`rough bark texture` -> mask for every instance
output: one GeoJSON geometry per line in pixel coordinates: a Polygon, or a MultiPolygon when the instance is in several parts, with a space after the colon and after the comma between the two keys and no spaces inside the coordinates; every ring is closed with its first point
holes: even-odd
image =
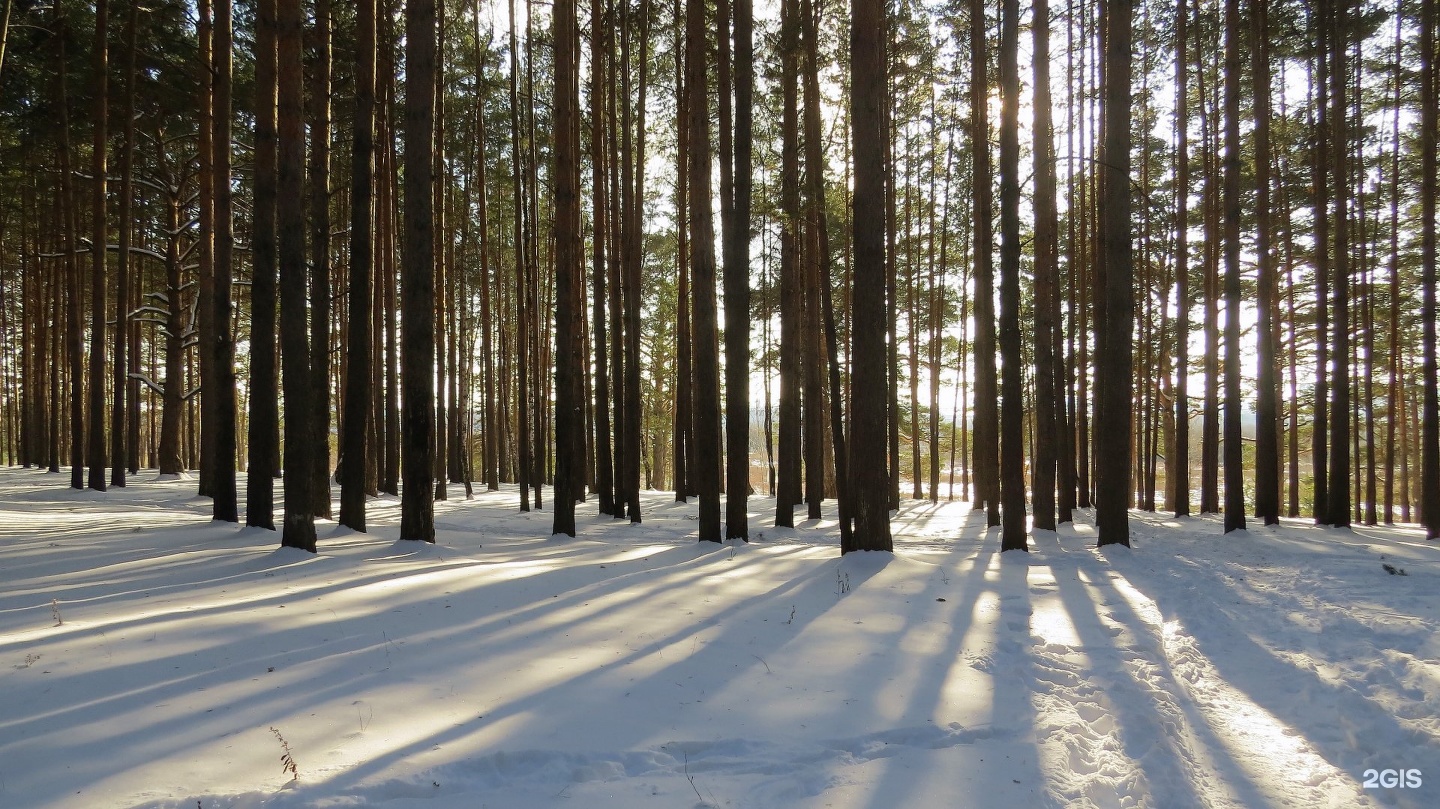
{"type": "Polygon", "coordinates": [[[255,86],[253,100],[255,118],[251,254],[252,264],[251,306],[251,351],[249,377],[248,473],[246,487],[246,525],[273,529],[274,486],[273,473],[279,466],[277,441],[279,418],[277,371],[275,359],[276,321],[276,0],[261,0],[257,5],[255,37],[255,86]]]}
{"type": "Polygon", "coordinates": [[[695,478],[700,497],[699,536],[700,541],[721,541],[720,508],[720,411],[714,240],[711,206],[708,74],[705,52],[706,37],[704,0],[686,0],[686,77],[690,157],[688,169],[692,197],[690,246],[691,264],[694,279],[695,435],[695,478]]]}
{"type": "Polygon", "coordinates": [[[1225,309],[1224,344],[1224,402],[1223,445],[1224,467],[1224,531],[1228,532],[1245,529],[1245,506],[1242,457],[1242,418],[1239,317],[1241,293],[1240,262],[1240,137],[1239,130],[1241,46],[1240,35],[1239,0],[1225,0],[1225,38],[1223,200],[1224,305],[1225,309]]]}
{"type": "Polygon", "coordinates": [[[1103,352],[1099,358],[1097,435],[1104,437],[1096,451],[1096,513],[1098,544],[1129,544],[1128,514],[1131,437],[1131,338],[1133,319],[1130,165],[1131,59],[1132,0],[1109,0],[1106,13],[1105,86],[1102,102],[1105,135],[1101,163],[1104,173],[1102,215],[1099,243],[1101,264],[1104,268],[1104,316],[1097,324],[1103,335],[1103,352]]]}
{"type": "Polygon", "coordinates": [[[752,102],[754,87],[753,49],[753,0],[737,0],[734,4],[734,84],[735,106],[733,204],[732,221],[725,252],[724,285],[726,317],[725,341],[726,367],[726,538],[748,539],[747,502],[750,485],[749,421],[750,329],[750,268],[752,164],[753,141],[752,102]]]}
{"type": "Polygon", "coordinates": [[[1000,165],[1001,239],[999,344],[1002,360],[1000,428],[1001,432],[1000,483],[1003,504],[1001,550],[1028,550],[1026,539],[1023,420],[1025,408],[1021,365],[1020,304],[1019,139],[1018,135],[1019,97],[1018,47],[1020,14],[1018,0],[1002,0],[1000,57],[1001,88],[1000,165]]]}
{"type": "Polygon", "coordinates": [[[1058,330],[1058,219],[1056,197],[1056,172],[1051,119],[1049,25],[1049,0],[1035,0],[1033,26],[1034,116],[1033,124],[1035,177],[1033,203],[1035,214],[1034,237],[1034,275],[1035,438],[1032,504],[1034,528],[1044,530],[1056,530],[1056,484],[1059,434],[1057,412],[1064,413],[1061,389],[1056,384],[1060,376],[1056,366],[1058,330]]]}
{"type": "Polygon", "coordinates": [[[432,228],[434,78],[436,67],[436,12],[434,0],[407,0],[405,10],[406,34],[406,90],[405,97],[403,253],[401,271],[402,315],[405,325],[402,337],[402,506],[400,539],[431,542],[435,540],[432,481],[434,462],[435,401],[433,396],[434,326],[434,246],[432,228]]]}
{"type": "Polygon", "coordinates": [[[305,163],[305,132],[303,112],[302,13],[301,0],[278,0],[276,26],[277,64],[277,132],[276,183],[277,268],[281,318],[279,324],[283,368],[282,381],[285,413],[284,470],[284,499],[281,545],[315,552],[316,546],[312,489],[314,464],[320,461],[320,450],[313,445],[313,420],[312,357],[306,317],[307,274],[306,270],[303,198],[305,163]]]}
{"type": "Polygon", "coordinates": [[[374,166],[374,94],[376,35],[375,28],[376,0],[358,0],[356,6],[357,30],[353,135],[348,280],[349,321],[340,456],[340,523],[359,531],[366,531],[365,483],[370,451],[367,440],[367,418],[372,406],[372,375],[371,332],[373,285],[372,210],[374,166]]]}
{"type": "Polygon", "coordinates": [[[231,186],[232,100],[232,9],[230,0],[216,2],[214,36],[215,86],[214,101],[214,252],[213,343],[211,347],[214,389],[203,395],[215,397],[212,490],[214,519],[230,522],[238,521],[235,460],[237,435],[235,365],[235,342],[231,323],[233,307],[232,296],[234,243],[233,198],[231,186]]]}
{"type": "Polygon", "coordinates": [[[842,553],[858,550],[892,551],[893,547],[888,516],[891,483],[884,464],[878,462],[886,453],[885,259],[884,222],[885,65],[884,4],[879,0],[851,0],[850,52],[852,69],[850,100],[852,151],[855,163],[853,217],[854,264],[853,277],[851,416],[850,432],[855,456],[869,460],[852,468],[851,485],[855,524],[851,544],[842,546],[842,553]]]}
{"type": "Polygon", "coordinates": [[[555,120],[554,180],[555,186],[555,280],[556,288],[555,333],[556,401],[555,426],[556,458],[552,534],[575,535],[575,502],[584,485],[581,443],[584,434],[583,398],[579,372],[581,359],[577,316],[584,304],[579,192],[579,159],[578,34],[575,0],[556,0],[552,20],[555,51],[555,73],[553,105],[555,120]]]}

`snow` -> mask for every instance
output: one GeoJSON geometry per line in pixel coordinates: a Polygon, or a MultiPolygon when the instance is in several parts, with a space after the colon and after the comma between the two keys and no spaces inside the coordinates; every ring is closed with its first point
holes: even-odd
{"type": "Polygon", "coordinates": [[[1300,520],[1223,537],[1218,521],[1132,513],[1135,549],[1096,550],[1088,514],[1058,532],[1036,531],[1030,554],[998,552],[999,536],[964,504],[906,502],[894,520],[897,553],[839,555],[834,519],[773,528],[773,499],[751,498],[751,544],[696,543],[696,506],[646,492],[643,525],[600,518],[582,504],[579,538],[549,537],[549,511],[518,514],[513,487],[437,504],[438,545],[397,541],[398,499],[371,500],[369,535],[321,522],[319,555],[279,548],[275,533],[212,522],[191,481],[141,476],[107,493],[69,491],[62,476],[7,468],[0,479],[0,807],[222,808],[227,807],[756,807],[1440,807],[1440,589],[1435,586],[1440,549],[1411,526],[1326,531],[1300,520]],[[1420,770],[1419,787],[1364,788],[1368,770],[1420,770]],[[284,738],[299,778],[281,769],[284,738]]]}

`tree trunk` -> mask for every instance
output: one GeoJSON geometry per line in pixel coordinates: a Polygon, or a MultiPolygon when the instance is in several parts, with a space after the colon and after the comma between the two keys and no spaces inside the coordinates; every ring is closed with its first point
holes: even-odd
{"type": "Polygon", "coordinates": [[[278,290],[280,299],[280,336],[283,367],[283,391],[285,414],[284,467],[284,512],[281,533],[281,545],[315,552],[316,544],[313,504],[313,465],[321,460],[320,451],[314,446],[312,365],[315,361],[306,329],[306,268],[303,200],[305,164],[305,128],[303,108],[302,11],[300,0],[277,0],[276,15],[277,82],[276,201],[278,290]]]}
{"type": "Polygon", "coordinates": [[[1056,384],[1059,378],[1055,357],[1059,306],[1058,293],[1058,269],[1056,175],[1051,119],[1049,30],[1050,14],[1048,0],[1036,0],[1034,7],[1033,39],[1034,107],[1033,125],[1035,177],[1034,198],[1034,289],[1035,327],[1034,331],[1036,439],[1034,457],[1032,505],[1034,528],[1055,531],[1058,422],[1055,411],[1064,409],[1056,384]]]}
{"type": "Polygon", "coordinates": [[[1190,309],[1188,239],[1189,221],[1188,203],[1190,184],[1188,134],[1189,127],[1187,33],[1190,14],[1186,0],[1176,0],[1176,108],[1174,125],[1176,141],[1176,182],[1174,236],[1176,288],[1174,438],[1171,449],[1171,458],[1166,467],[1171,502],[1169,506],[1177,518],[1190,515],[1189,407],[1188,380],[1188,343],[1190,332],[1190,309]]]}
{"type": "Polygon", "coordinates": [[[1018,48],[1020,14],[1018,0],[1002,0],[1001,40],[1000,47],[1001,111],[1000,132],[1001,272],[999,342],[1002,364],[1001,394],[1000,479],[1003,504],[1001,549],[1028,551],[1026,539],[1023,422],[1025,409],[1021,371],[1020,298],[1019,146],[1018,127],[1019,90],[1018,48]]]}
{"type": "Polygon", "coordinates": [[[1239,316],[1241,291],[1240,264],[1240,133],[1239,110],[1240,106],[1241,30],[1239,0],[1225,0],[1224,143],[1223,186],[1224,224],[1223,242],[1225,270],[1224,285],[1225,317],[1224,340],[1224,415],[1223,438],[1224,464],[1224,532],[1246,529],[1242,457],[1242,412],[1239,346],[1240,330],[1239,316]]]}
{"type": "Polygon", "coordinates": [[[215,436],[212,483],[213,519],[229,522],[239,521],[235,475],[237,412],[234,363],[235,342],[231,324],[233,305],[232,300],[234,233],[231,181],[232,75],[232,0],[217,0],[214,37],[215,83],[214,106],[214,200],[215,231],[213,312],[215,341],[212,347],[214,395],[216,399],[214,416],[215,436]]]}
{"type": "Polygon", "coordinates": [[[553,534],[576,535],[575,503],[584,486],[582,441],[584,432],[582,387],[580,383],[581,333],[577,326],[584,299],[579,189],[579,118],[578,61],[579,40],[575,0],[558,0],[553,7],[553,41],[555,50],[554,115],[555,252],[556,284],[555,333],[556,397],[555,434],[556,472],[553,496],[553,534]]]}
{"type": "Polygon", "coordinates": [[[1437,108],[1440,104],[1440,72],[1436,63],[1436,19],[1435,0],[1421,0],[1421,57],[1420,70],[1422,79],[1421,114],[1421,212],[1422,372],[1423,393],[1421,439],[1421,522],[1425,525],[1427,539],[1440,538],[1440,403],[1437,399],[1436,332],[1436,194],[1437,172],[1436,143],[1440,133],[1437,121],[1437,108]]]}
{"type": "Polygon", "coordinates": [[[249,376],[248,472],[246,490],[246,525],[273,529],[273,472],[278,466],[279,448],[275,442],[279,424],[277,374],[274,347],[276,343],[276,208],[277,204],[276,171],[276,0],[259,0],[255,25],[254,156],[254,186],[252,208],[251,262],[252,266],[250,363],[249,376]]]}
{"type": "Polygon", "coordinates": [[[798,101],[798,67],[801,14],[798,8],[799,0],[782,0],[781,12],[780,47],[782,96],[781,207],[780,327],[779,364],[780,388],[777,491],[775,525],[779,527],[794,527],[793,508],[801,499],[801,350],[802,290],[799,248],[800,230],[798,101]]]}
{"type": "Polygon", "coordinates": [[[107,193],[108,83],[108,0],[97,0],[95,7],[95,28],[92,52],[94,75],[90,89],[93,94],[93,137],[91,169],[94,185],[92,194],[90,300],[91,305],[88,378],[88,487],[98,491],[106,491],[105,392],[106,287],[105,282],[108,235],[107,193]]]}
{"type": "Polygon", "coordinates": [[[1350,176],[1349,171],[1350,133],[1347,96],[1349,79],[1346,56],[1350,36],[1351,16],[1349,0],[1336,0],[1327,25],[1329,33],[1331,132],[1329,162],[1334,172],[1333,201],[1333,224],[1334,246],[1331,287],[1334,305],[1330,344],[1331,374],[1329,475],[1324,523],[1337,527],[1350,526],[1351,492],[1350,465],[1351,461],[1350,342],[1350,223],[1349,218],[1350,176]]]}
{"type": "Polygon", "coordinates": [[[754,68],[753,63],[753,0],[734,0],[735,93],[734,170],[731,226],[727,235],[724,272],[726,363],[726,538],[748,539],[747,499],[750,486],[749,420],[750,332],[750,268],[753,119],[754,68]]]}
{"type": "Polygon", "coordinates": [[[406,327],[402,335],[404,416],[403,421],[403,473],[401,539],[435,542],[432,478],[434,463],[434,327],[433,155],[434,80],[436,67],[437,27],[434,0],[405,0],[406,67],[404,184],[402,316],[406,327]]]}
{"type": "Polygon", "coordinates": [[[1311,185],[1313,192],[1315,305],[1314,340],[1316,347],[1315,385],[1312,412],[1313,515],[1317,524],[1325,524],[1328,512],[1326,502],[1328,495],[1328,415],[1330,341],[1328,332],[1330,296],[1330,219],[1327,211],[1329,170],[1328,144],[1332,136],[1328,100],[1328,75],[1330,67],[1325,46],[1325,23],[1313,9],[1308,17],[1313,40],[1315,68],[1310,81],[1310,108],[1314,110],[1311,185]]]}
{"type": "Polygon", "coordinates": [[[884,5],[880,0],[851,0],[850,52],[852,69],[850,100],[852,151],[854,156],[853,273],[851,422],[849,430],[855,456],[869,460],[852,468],[850,479],[855,525],[851,544],[842,545],[842,553],[858,550],[893,551],[888,514],[891,482],[884,465],[877,462],[886,449],[884,175],[886,59],[884,5]]]}
{"type": "Polygon", "coordinates": [[[330,443],[332,401],[330,393],[331,316],[330,203],[331,76],[332,70],[330,0],[314,0],[313,61],[309,88],[310,118],[309,209],[311,270],[310,285],[310,342],[313,407],[311,430],[314,454],[310,493],[314,517],[332,518],[330,443]]]}
{"type": "Polygon", "coordinates": [[[1258,303],[1258,345],[1256,459],[1256,515],[1266,525],[1278,524],[1280,509],[1280,441],[1279,388],[1274,317],[1277,310],[1277,276],[1272,248],[1272,219],[1270,190],[1271,158],[1270,133],[1271,97],[1269,0],[1252,0],[1250,11],[1250,43],[1255,125],[1253,132],[1256,197],[1256,239],[1258,303]]]}
{"type": "Polygon", "coordinates": [[[1099,545],[1130,544],[1127,507],[1131,442],[1131,339],[1133,316],[1130,174],[1131,51],[1132,0],[1109,0],[1106,7],[1105,76],[1102,110],[1104,118],[1104,140],[1101,164],[1104,173],[1102,215],[1099,244],[1101,264],[1104,268],[1104,317],[1096,323],[1102,336],[1103,351],[1097,365],[1098,434],[1105,437],[1096,455],[1096,519],[1099,545]]]}
{"type": "MultiPolygon", "coordinates": [[[[691,195],[690,219],[691,223],[690,244],[691,266],[694,278],[695,438],[695,477],[700,499],[699,540],[721,542],[719,491],[721,439],[715,274],[714,233],[711,211],[711,156],[708,89],[709,85],[706,51],[705,5],[703,0],[686,0],[686,75],[689,152],[688,177],[691,195]]],[[[626,411],[634,422],[637,416],[626,411]]]]}
{"type": "Polygon", "coordinates": [[[114,393],[110,424],[111,485],[124,487],[131,453],[139,447],[127,447],[130,382],[128,374],[133,356],[128,353],[135,328],[129,317],[132,296],[130,251],[132,231],[133,164],[135,131],[136,36],[137,4],[132,3],[128,10],[126,24],[126,86],[122,111],[124,118],[124,143],[121,155],[121,182],[118,218],[119,229],[116,280],[114,361],[112,368],[112,389],[114,393]]]}
{"type": "MultiPolygon", "coordinates": [[[[975,490],[974,507],[987,509],[987,526],[1000,526],[1000,448],[994,299],[992,174],[989,148],[973,148],[972,184],[974,200],[974,237],[975,288],[974,315],[976,323],[975,354],[976,365],[973,464],[975,490]]],[[[982,0],[971,0],[971,104],[972,144],[990,144],[990,129],[988,120],[989,88],[985,12],[982,0]]]]}
{"type": "MultiPolygon", "coordinates": [[[[351,204],[348,279],[348,332],[340,457],[340,523],[358,531],[366,531],[366,475],[372,448],[367,441],[367,417],[372,407],[372,342],[373,254],[374,102],[376,40],[376,0],[360,0],[356,6],[357,28],[355,83],[355,109],[353,127],[351,204]]],[[[484,190],[482,157],[480,192],[481,227],[483,231],[484,190]]]]}

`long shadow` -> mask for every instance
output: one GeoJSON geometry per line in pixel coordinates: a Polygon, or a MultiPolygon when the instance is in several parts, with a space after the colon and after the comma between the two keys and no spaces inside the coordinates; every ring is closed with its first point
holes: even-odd
{"type": "MultiPolygon", "coordinates": [[[[1350,687],[1325,681],[1315,670],[1307,670],[1277,656],[1275,652],[1255,639],[1271,617],[1252,604],[1243,620],[1219,600],[1220,595],[1234,592],[1235,584],[1204,565],[1188,564],[1182,574],[1163,576],[1163,565],[1152,574],[1133,560],[1116,559],[1115,566],[1136,589],[1156,604],[1166,620],[1178,619],[1219,676],[1307,742],[1311,750],[1340,771],[1359,782],[1367,769],[1403,769],[1440,761],[1440,743],[1423,732],[1400,724],[1389,710],[1350,687]],[[1366,734],[1365,743],[1357,744],[1356,727],[1366,734]],[[1366,754],[1368,746],[1378,752],[1366,754]]],[[[1422,788],[1368,793],[1375,800],[1402,806],[1429,807],[1440,805],[1440,787],[1435,779],[1425,779],[1422,788]]],[[[1346,632],[1366,631],[1362,625],[1346,632]]]]}
{"type": "MultiPolygon", "coordinates": [[[[702,643],[696,642],[688,656],[665,664],[626,686],[628,694],[658,694],[676,687],[677,677],[684,674],[686,692],[702,699],[733,683],[741,671],[761,668],[748,658],[737,660],[737,649],[743,646],[752,656],[764,658],[822,615],[818,614],[796,615],[791,633],[772,632],[767,646],[757,646],[753,636],[743,645],[739,639],[756,631],[746,614],[779,614],[777,604],[799,602],[835,587],[827,567],[781,583],[759,596],[750,598],[740,608],[725,615],[701,616],[601,667],[589,668],[513,700],[487,709],[483,717],[470,720],[386,751],[337,774],[326,786],[342,792],[391,767],[434,747],[452,744],[501,722],[519,718],[520,724],[507,729],[507,737],[522,734],[537,712],[553,699],[552,693],[563,688],[580,693],[606,693],[591,687],[619,674],[629,664],[643,662],[680,641],[710,630],[720,630],[702,643]]],[[[630,720],[606,726],[606,746],[613,750],[627,750],[640,743],[652,742],[655,729],[630,720]]],[[[457,667],[474,658],[477,650],[462,647],[453,651],[457,667]]],[[[863,587],[865,575],[857,574],[851,586],[863,587]]],[[[713,554],[699,564],[716,562],[718,554],[713,554]]],[[[615,710],[617,706],[596,706],[597,711],[615,710]]],[[[483,648],[486,639],[475,639],[472,643],[483,648]]],[[[556,719],[574,722],[574,717],[556,719]]]]}
{"type": "Polygon", "coordinates": [[[1055,534],[1037,535],[1037,545],[1045,549],[1061,603],[1074,627],[1091,666],[1089,680],[1098,677],[1110,705],[1116,712],[1119,732],[1128,753],[1145,772],[1148,783],[1169,789],[1179,783],[1186,790],[1182,796],[1165,795],[1166,806],[1207,806],[1205,799],[1196,789],[1196,781],[1207,777],[1206,762],[1190,756],[1183,734],[1188,731],[1211,759],[1228,763],[1226,783],[1245,807],[1260,807],[1269,803],[1214,733],[1213,728],[1190,699],[1172,689],[1177,680],[1163,649],[1163,643],[1114,589],[1108,571],[1086,551],[1066,549],[1055,534]],[[1166,711],[1137,675],[1126,666],[1117,632],[1105,623],[1091,593],[1080,575],[1082,566],[1096,590],[1108,590],[1111,597],[1104,600],[1114,620],[1135,639],[1135,654],[1158,669],[1160,683],[1173,685],[1171,689],[1157,689],[1172,696],[1178,716],[1166,711]],[[1156,754],[1140,750],[1147,736],[1140,731],[1147,730],[1159,741],[1156,754]]]}
{"type": "MultiPolygon", "coordinates": [[[[975,638],[972,633],[982,596],[995,596],[1001,612],[995,643],[1006,646],[1011,624],[1029,624],[1026,606],[1000,597],[1021,566],[998,552],[998,539],[987,530],[984,513],[971,510],[958,538],[953,538],[940,572],[957,568],[968,560],[970,567],[961,580],[939,589],[954,598],[933,618],[948,625],[945,644],[932,656],[937,663],[918,667],[923,673],[910,695],[908,714],[938,714],[948,682],[957,667],[974,665],[964,650],[983,646],[987,638],[975,638]],[[998,581],[990,582],[990,573],[999,561],[998,581]]],[[[1039,768],[1033,730],[1033,707],[1017,698],[1016,682],[1023,682],[1023,671],[991,670],[993,694],[991,720],[987,726],[965,729],[967,741],[996,740],[1023,748],[1023,758],[1006,763],[1006,778],[986,777],[982,782],[988,790],[1002,789],[1003,795],[987,791],[986,801],[992,805],[1037,806],[1043,794],[1044,778],[1039,768]]],[[[872,805],[877,809],[919,804],[922,781],[900,767],[888,766],[873,793],[872,805]]],[[[911,621],[932,605],[923,603],[909,612],[911,621]]],[[[956,749],[956,755],[972,755],[962,746],[956,749]]],[[[955,783],[957,795],[967,789],[965,784],[955,783]]],[[[952,772],[963,772],[959,765],[952,772]]]]}

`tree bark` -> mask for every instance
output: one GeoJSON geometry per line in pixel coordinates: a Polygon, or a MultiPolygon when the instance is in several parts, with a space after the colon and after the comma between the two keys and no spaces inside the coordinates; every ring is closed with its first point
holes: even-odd
{"type": "Polygon", "coordinates": [[[553,89],[554,130],[555,236],[556,301],[555,318],[556,401],[555,428],[556,473],[553,495],[553,534],[576,535],[575,503],[584,486],[582,441],[584,432],[583,391],[580,384],[581,342],[577,321],[584,302],[579,189],[579,126],[578,61],[579,40],[575,0],[557,0],[553,7],[553,38],[555,58],[555,77],[553,89]]]}
{"type": "Polygon", "coordinates": [[[1239,315],[1241,291],[1240,264],[1240,133],[1239,110],[1240,106],[1241,32],[1239,0],[1225,0],[1224,82],[1223,246],[1225,267],[1224,286],[1225,317],[1224,338],[1224,417],[1223,436],[1224,468],[1224,529],[1226,533],[1246,529],[1242,455],[1242,418],[1239,315]]]}
{"type": "Polygon", "coordinates": [[[721,541],[720,478],[721,439],[714,243],[710,181],[711,151],[709,122],[708,71],[706,52],[705,4],[703,0],[686,0],[686,75],[689,152],[688,178],[691,194],[690,256],[694,280],[695,436],[695,479],[700,498],[699,541],[721,541]]]}
{"type": "Polygon", "coordinates": [[[313,465],[310,471],[312,509],[315,517],[332,518],[330,433],[332,402],[330,392],[331,319],[330,196],[330,143],[332,126],[331,87],[332,70],[330,0],[314,0],[314,14],[312,74],[309,78],[309,130],[310,142],[309,183],[310,267],[310,346],[311,360],[313,465]]]}
{"type": "Polygon", "coordinates": [[[1266,525],[1278,524],[1280,508],[1280,439],[1279,386],[1274,317],[1277,310],[1277,276],[1272,246],[1270,110],[1271,98],[1269,0],[1253,0],[1250,12],[1250,43],[1255,125],[1253,132],[1256,194],[1256,241],[1259,320],[1257,325],[1258,337],[1256,476],[1256,515],[1266,525]]]}
{"type": "Polygon", "coordinates": [[[974,315],[976,323],[975,352],[975,407],[973,437],[974,506],[987,511],[987,526],[1000,526],[1000,447],[994,298],[992,169],[990,164],[989,87],[985,12],[982,0],[971,0],[971,106],[972,142],[979,148],[972,148],[972,183],[974,199],[974,244],[975,284],[974,315]]]}
{"type": "Polygon", "coordinates": [[[129,352],[134,327],[129,318],[132,294],[130,254],[132,226],[133,168],[135,129],[136,40],[137,4],[133,2],[128,9],[126,23],[126,85],[122,110],[124,139],[121,156],[121,185],[117,219],[119,227],[116,279],[114,362],[112,368],[112,389],[114,393],[110,424],[111,485],[124,487],[131,453],[139,447],[127,447],[129,396],[131,384],[128,374],[133,357],[129,352]]]}
{"type": "Polygon", "coordinates": [[[1436,19],[1435,0],[1421,0],[1421,66],[1422,87],[1421,106],[1421,201],[1422,385],[1423,391],[1421,439],[1421,521],[1425,525],[1427,539],[1440,538],[1440,403],[1437,399],[1436,330],[1436,201],[1437,167],[1436,145],[1440,130],[1437,126],[1437,108],[1440,104],[1440,76],[1436,62],[1436,19]]]}
{"type": "MultiPolygon", "coordinates": [[[[357,28],[350,218],[348,284],[348,332],[340,457],[340,523],[358,531],[366,531],[366,475],[372,447],[367,442],[367,417],[372,407],[372,331],[373,268],[374,100],[376,40],[376,0],[359,0],[356,6],[357,28]]],[[[483,231],[484,190],[482,157],[480,192],[481,227],[483,231]]]]}
{"type": "Polygon", "coordinates": [[[1032,507],[1034,527],[1039,530],[1056,530],[1056,507],[1055,496],[1059,441],[1057,411],[1063,414],[1064,406],[1056,384],[1060,376],[1056,367],[1056,341],[1058,334],[1058,219],[1056,197],[1056,172],[1051,118],[1049,25],[1050,15],[1048,0],[1036,0],[1034,7],[1033,37],[1034,111],[1033,125],[1035,177],[1034,196],[1034,290],[1035,326],[1034,333],[1036,438],[1034,456],[1032,507]]]}
{"type": "Polygon", "coordinates": [[[435,404],[433,393],[434,327],[433,154],[434,83],[437,32],[435,0],[406,0],[405,13],[406,92],[405,97],[403,256],[401,294],[405,327],[401,346],[403,370],[403,479],[400,539],[435,542],[433,491],[435,404]]]}
{"type": "Polygon", "coordinates": [[[277,372],[274,349],[276,342],[276,207],[277,203],[276,150],[276,0],[259,0],[255,26],[254,153],[251,254],[252,269],[250,362],[249,377],[248,472],[246,490],[246,525],[274,530],[274,471],[279,468],[279,448],[276,443],[279,421],[277,372]]]}
{"type": "Polygon", "coordinates": [[[284,467],[284,506],[281,545],[314,552],[316,548],[313,502],[313,467],[323,456],[314,443],[312,365],[315,361],[306,329],[306,268],[303,200],[305,164],[305,131],[303,105],[302,13],[301,0],[277,0],[276,13],[277,84],[276,201],[278,290],[280,299],[279,327],[283,367],[282,378],[285,414],[284,467]]]}
{"type": "Polygon", "coordinates": [[[1097,397],[1099,406],[1097,435],[1105,436],[1096,455],[1096,514],[1098,545],[1130,544],[1128,522],[1131,397],[1131,337],[1133,321],[1130,166],[1131,58],[1132,0],[1108,0],[1106,9],[1105,78],[1101,109],[1104,120],[1104,143],[1101,164],[1104,173],[1102,215],[1099,244],[1104,276],[1104,316],[1097,324],[1102,335],[1103,352],[1098,363],[1097,397]]]}
{"type": "Polygon", "coordinates": [[[884,170],[886,61],[884,5],[880,0],[851,0],[850,52],[852,69],[850,100],[852,152],[854,156],[853,251],[852,369],[850,429],[855,456],[869,460],[852,468],[850,481],[855,523],[851,544],[842,545],[842,553],[859,550],[893,551],[888,512],[891,481],[884,465],[877,462],[886,452],[885,259],[884,234],[884,170]]]}
{"type": "Polygon", "coordinates": [[[1023,420],[1025,411],[1021,366],[1020,303],[1019,138],[1018,134],[1019,86],[1018,49],[1020,12],[1018,0],[1002,0],[1000,58],[1001,90],[1000,153],[1001,240],[999,345],[1002,364],[1000,429],[1000,482],[1003,503],[1001,549],[1028,551],[1026,539],[1026,494],[1024,476],[1023,420]]]}
{"type": "Polygon", "coordinates": [[[214,36],[215,84],[214,105],[214,287],[213,312],[215,341],[212,347],[215,414],[214,472],[212,476],[213,519],[229,522],[238,522],[236,479],[237,402],[234,365],[235,341],[231,323],[233,308],[232,294],[234,241],[233,198],[231,187],[232,121],[232,0],[217,0],[214,36]]]}
{"type": "Polygon", "coordinates": [[[732,215],[724,259],[726,403],[726,538],[748,539],[747,499],[750,486],[749,418],[750,402],[750,268],[754,69],[753,64],[753,0],[734,0],[734,88],[735,102],[732,215]]]}
{"type": "Polygon", "coordinates": [[[108,242],[107,173],[108,106],[109,100],[108,73],[108,0],[96,0],[94,41],[92,46],[93,76],[90,89],[93,94],[92,128],[93,134],[91,170],[94,184],[92,192],[90,299],[91,307],[88,382],[88,485],[91,490],[106,491],[105,398],[104,374],[106,343],[106,259],[108,242]]]}
{"type": "Polygon", "coordinates": [[[1190,183],[1188,133],[1189,126],[1187,37],[1190,14],[1186,0],[1176,0],[1176,43],[1175,90],[1176,181],[1174,239],[1176,285],[1174,438],[1171,449],[1171,459],[1166,465],[1171,510],[1177,518],[1190,515],[1190,414],[1188,397],[1190,316],[1189,265],[1189,215],[1188,206],[1190,183]]]}

